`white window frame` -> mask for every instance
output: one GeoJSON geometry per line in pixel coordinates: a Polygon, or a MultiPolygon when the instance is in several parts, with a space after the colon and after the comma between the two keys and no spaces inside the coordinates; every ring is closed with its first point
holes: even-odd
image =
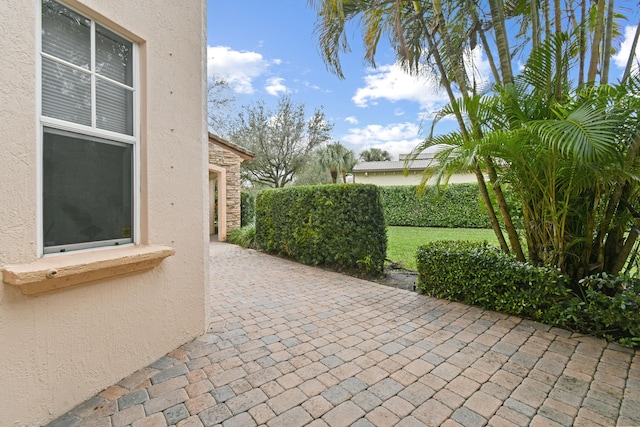
{"type": "Polygon", "coordinates": [[[103,23],[90,14],[79,11],[60,0],[55,1],[91,21],[91,70],[81,70],[91,75],[91,110],[92,126],[87,126],[49,117],[42,116],[42,58],[47,58],[77,69],[81,68],[50,55],[42,51],[42,0],[38,0],[36,18],[37,23],[36,42],[36,111],[37,135],[36,147],[37,163],[37,257],[44,257],[55,256],[71,253],[100,250],[116,247],[139,245],[141,232],[140,227],[140,85],[139,67],[140,61],[138,43],[120,32],[103,23]],[[132,235],[130,243],[119,245],[114,244],[102,245],[97,242],[93,242],[68,245],[68,252],[45,253],[44,240],[43,217],[44,213],[43,200],[43,144],[45,127],[76,133],[80,136],[85,135],[131,145],[133,149],[132,176],[132,235]],[[96,23],[132,43],[132,92],[133,136],[96,128],[96,80],[100,79],[121,87],[126,86],[105,76],[96,77],[95,57],[96,53],[95,44],[96,23]]]}

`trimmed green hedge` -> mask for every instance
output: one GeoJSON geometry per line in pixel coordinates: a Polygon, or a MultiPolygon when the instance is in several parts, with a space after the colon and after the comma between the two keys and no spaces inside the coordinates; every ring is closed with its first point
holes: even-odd
{"type": "Polygon", "coordinates": [[[399,226],[460,228],[492,228],[485,208],[480,199],[477,184],[452,184],[438,194],[437,188],[433,186],[428,186],[422,196],[418,197],[417,186],[403,186],[379,187],[386,220],[388,225],[399,226]]]}
{"type": "Polygon", "coordinates": [[[377,186],[371,185],[349,184],[306,186],[264,190],[258,193],[256,200],[256,242],[259,248],[266,251],[289,256],[304,264],[329,266],[351,270],[363,270],[370,273],[382,273],[384,266],[387,238],[384,217],[377,186]]]}
{"type": "Polygon", "coordinates": [[[573,293],[569,278],[545,267],[537,267],[517,261],[512,257],[485,243],[453,241],[435,241],[420,247],[417,252],[418,280],[417,287],[420,292],[432,296],[473,305],[539,321],[549,325],[567,328],[583,333],[595,335],[633,347],[640,347],[640,279],[621,276],[596,275],[583,279],[580,284],[580,296],[573,293]]]}
{"type": "Polygon", "coordinates": [[[553,324],[564,316],[564,304],[570,293],[569,278],[545,267],[537,267],[517,261],[497,248],[485,242],[451,241],[436,241],[419,247],[416,255],[418,271],[418,290],[431,296],[461,302],[553,324]]]}

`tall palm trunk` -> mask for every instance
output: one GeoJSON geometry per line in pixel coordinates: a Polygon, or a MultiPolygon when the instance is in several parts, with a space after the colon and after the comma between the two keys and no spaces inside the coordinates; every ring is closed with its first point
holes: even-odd
{"type": "MultiPolygon", "coordinates": [[[[556,70],[555,93],[555,99],[559,102],[562,98],[562,84],[563,82],[561,66],[563,60],[562,55],[562,46],[559,42],[556,46],[555,56],[556,54],[556,70]]],[[[555,34],[560,34],[562,31],[562,17],[561,15],[560,0],[554,0],[555,29],[555,34]]]]}
{"type": "Polygon", "coordinates": [[[474,170],[478,184],[479,191],[487,209],[492,227],[501,247],[502,251],[506,253],[510,253],[509,247],[505,239],[489,194],[483,174],[480,168],[476,163],[474,170]]]}
{"type": "MultiPolygon", "coordinates": [[[[495,62],[493,55],[491,52],[490,46],[487,39],[484,31],[478,23],[477,30],[483,45],[485,53],[491,69],[494,80],[497,85],[502,85],[502,80],[497,68],[495,62]]],[[[477,15],[475,18],[477,23],[478,20],[477,15]]]]}
{"type": "Polygon", "coordinates": [[[629,57],[625,69],[622,80],[622,84],[626,83],[631,73],[632,68],[636,50],[637,48],[638,42],[640,35],[640,20],[637,25],[635,34],[633,42],[631,48],[629,57]]]}
{"type": "Polygon", "coordinates": [[[338,169],[334,167],[330,168],[330,174],[332,179],[332,183],[335,184],[337,183],[338,171],[338,169]]]}
{"type": "Polygon", "coordinates": [[[613,31],[614,9],[614,0],[609,0],[607,8],[607,16],[606,25],[603,43],[603,62],[600,82],[603,84],[608,84],[608,79],[610,64],[611,51],[612,47],[613,31]]]}
{"type": "MultiPolygon", "coordinates": [[[[513,223],[502,189],[497,180],[497,174],[494,166],[493,161],[490,157],[486,156],[483,158],[501,215],[503,219],[511,247],[518,260],[523,261],[525,260],[517,231],[513,223]]],[[[433,2],[436,10],[436,17],[441,36],[444,44],[445,51],[450,58],[456,58],[456,52],[451,43],[447,27],[441,9],[439,9],[439,1],[437,0],[433,2]]],[[[466,76],[465,71],[457,61],[451,61],[452,72],[456,79],[461,92],[464,99],[469,99],[470,93],[466,81],[466,76]]],[[[478,139],[482,139],[482,133],[478,119],[472,112],[468,111],[474,137],[478,139]]],[[[510,55],[508,55],[508,63],[507,73],[511,73],[510,55]]],[[[480,173],[483,183],[485,177],[480,173]]],[[[509,252],[507,245],[507,249],[503,248],[504,252],[509,252]]],[[[506,45],[508,50],[508,41],[505,40],[506,45]]],[[[502,18],[504,19],[504,11],[502,11],[502,18]]],[[[495,228],[501,228],[498,223],[495,228]]],[[[500,229],[500,235],[502,235],[502,230],[500,229]]],[[[502,25],[504,29],[504,20],[502,25]]]]}
{"type": "MultiPolygon", "coordinates": [[[[488,0],[491,13],[498,51],[503,84],[507,85],[513,83],[513,74],[511,64],[511,57],[506,26],[504,11],[504,6],[502,0],[488,0]]],[[[485,157],[485,161],[490,181],[502,216],[512,249],[519,260],[524,261],[525,259],[517,231],[513,223],[509,209],[501,187],[497,180],[497,175],[493,161],[490,157],[485,157]]],[[[480,127],[475,125],[477,121],[477,117],[470,117],[478,134],[477,137],[482,137],[480,127]]]]}
{"type": "Polygon", "coordinates": [[[600,47],[602,43],[602,39],[604,24],[605,0],[597,0],[597,6],[596,21],[594,31],[593,40],[591,48],[591,54],[587,78],[587,84],[592,85],[595,83],[595,78],[598,70],[598,66],[600,63],[600,47]]]}
{"type": "Polygon", "coordinates": [[[520,241],[518,233],[512,220],[512,217],[507,204],[501,187],[498,182],[498,176],[492,159],[488,156],[486,156],[485,161],[489,177],[504,223],[511,246],[517,260],[524,262],[525,258],[523,250],[520,241]]]}
{"type": "Polygon", "coordinates": [[[541,37],[540,33],[541,29],[540,27],[539,6],[538,0],[530,0],[531,29],[531,33],[532,49],[536,49],[540,45],[541,41],[541,37]]]}
{"type": "Polygon", "coordinates": [[[506,85],[513,82],[513,75],[511,63],[511,54],[509,46],[508,37],[506,26],[503,1],[501,0],[488,0],[491,14],[499,57],[503,84],[506,85]]]}
{"type": "Polygon", "coordinates": [[[584,82],[585,63],[587,47],[587,38],[586,34],[587,22],[587,0],[580,0],[581,15],[581,19],[579,31],[579,60],[578,81],[578,85],[582,86],[584,82]]]}

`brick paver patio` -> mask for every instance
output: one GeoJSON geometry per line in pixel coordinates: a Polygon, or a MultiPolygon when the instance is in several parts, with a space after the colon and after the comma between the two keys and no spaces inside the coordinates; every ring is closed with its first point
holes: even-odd
{"type": "Polygon", "coordinates": [[[640,425],[640,357],[627,348],[493,312],[440,300],[303,265],[224,243],[211,243],[211,314],[208,332],[111,387],[49,424],[53,426],[225,426],[426,426],[547,426],[640,425]]]}

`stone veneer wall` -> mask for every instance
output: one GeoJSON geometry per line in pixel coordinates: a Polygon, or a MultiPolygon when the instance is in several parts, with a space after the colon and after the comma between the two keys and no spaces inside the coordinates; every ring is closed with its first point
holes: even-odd
{"type": "Polygon", "coordinates": [[[209,163],[226,168],[227,202],[227,232],[241,227],[241,178],[240,165],[243,160],[243,158],[231,151],[225,149],[214,143],[209,142],[209,163]]]}

